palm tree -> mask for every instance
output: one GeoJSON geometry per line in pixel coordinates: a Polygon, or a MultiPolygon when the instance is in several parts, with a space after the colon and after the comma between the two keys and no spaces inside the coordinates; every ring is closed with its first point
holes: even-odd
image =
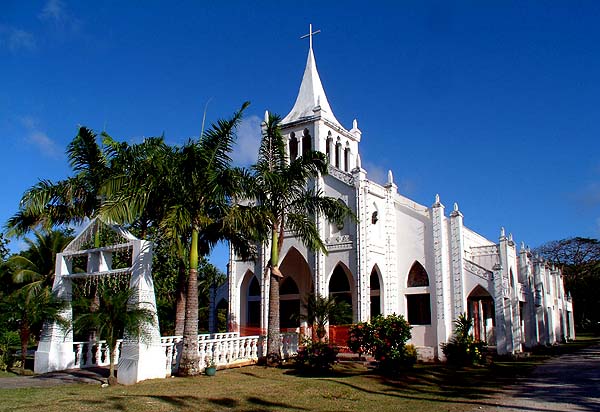
{"type": "Polygon", "coordinates": [[[54,279],[56,255],[64,249],[72,239],[71,231],[67,230],[55,230],[42,232],[34,230],[35,240],[25,239],[28,248],[19,254],[11,256],[7,262],[9,267],[12,272],[13,282],[22,285],[27,289],[45,287],[52,287],[54,279]]]}
{"type": "Polygon", "coordinates": [[[269,114],[263,126],[263,133],[257,163],[252,167],[253,175],[252,183],[248,185],[247,197],[256,201],[256,210],[269,228],[270,259],[264,271],[269,271],[270,286],[267,343],[267,359],[278,364],[280,360],[279,346],[280,332],[279,281],[283,277],[279,269],[279,256],[284,240],[284,230],[290,230],[297,239],[306,245],[309,249],[328,253],[315,224],[315,216],[324,215],[329,221],[342,222],[347,216],[353,216],[350,209],[333,198],[324,196],[319,191],[309,188],[309,183],[320,175],[327,174],[327,160],[325,154],[315,151],[309,151],[290,162],[285,150],[285,143],[279,127],[280,116],[269,114]]]}
{"type": "Polygon", "coordinates": [[[21,288],[15,291],[0,303],[0,308],[8,320],[9,325],[12,325],[18,329],[21,345],[21,360],[24,369],[28,345],[31,336],[36,334],[33,332],[39,330],[44,322],[55,322],[64,327],[68,325],[67,321],[61,318],[61,313],[68,304],[64,301],[56,298],[52,293],[50,287],[40,287],[38,288],[21,288]]]}
{"type": "Polygon", "coordinates": [[[306,315],[300,317],[315,328],[315,332],[319,341],[323,341],[326,335],[326,326],[330,321],[339,318],[343,318],[349,312],[350,308],[348,303],[344,301],[338,301],[333,297],[325,297],[318,294],[310,294],[305,305],[306,315]]]}
{"type": "Polygon", "coordinates": [[[181,147],[172,148],[167,158],[169,166],[164,169],[158,180],[137,181],[133,179],[119,188],[115,186],[110,190],[102,212],[116,221],[130,221],[139,217],[152,197],[153,189],[160,181],[162,193],[161,198],[167,211],[160,222],[161,232],[177,246],[181,256],[187,256],[188,275],[186,292],[182,355],[178,374],[186,376],[199,374],[198,331],[198,268],[199,258],[207,255],[217,242],[224,239],[229,240],[239,253],[246,256],[252,251],[246,233],[253,226],[242,218],[249,216],[242,213],[233,213],[229,201],[239,191],[243,171],[232,169],[230,155],[235,136],[235,130],[248,103],[244,103],[239,111],[235,112],[231,119],[219,121],[201,135],[198,140],[190,140],[181,147]]]}
{"type": "Polygon", "coordinates": [[[6,224],[9,235],[22,235],[36,227],[49,228],[66,224],[80,224],[87,218],[92,218],[96,214],[101,203],[100,188],[110,174],[110,166],[106,157],[96,140],[96,133],[85,127],[80,127],[78,133],[67,147],[67,154],[70,165],[75,175],[64,180],[54,182],[47,180],[42,180],[26,191],[21,200],[19,210],[6,224]]]}
{"type": "Polygon", "coordinates": [[[132,308],[128,304],[133,292],[131,289],[127,289],[115,291],[105,283],[101,283],[98,289],[98,294],[101,310],[81,315],[74,322],[73,329],[77,332],[85,332],[92,329],[96,330],[98,338],[106,340],[109,350],[109,359],[110,369],[108,381],[110,385],[116,384],[115,369],[115,354],[118,341],[126,332],[128,337],[145,339],[149,338],[146,325],[154,323],[154,314],[151,310],[143,308],[132,308]]]}

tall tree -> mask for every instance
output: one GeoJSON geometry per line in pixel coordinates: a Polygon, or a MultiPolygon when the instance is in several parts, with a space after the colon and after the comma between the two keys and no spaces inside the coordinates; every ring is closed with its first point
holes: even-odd
{"type": "MultiPolygon", "coordinates": [[[[241,108],[229,120],[220,120],[214,124],[196,140],[191,139],[181,147],[172,148],[169,158],[169,166],[161,176],[164,182],[167,195],[164,202],[167,210],[160,223],[160,227],[164,234],[182,249],[187,247],[187,253],[183,254],[188,257],[188,268],[182,353],[179,370],[180,375],[195,375],[199,373],[198,333],[198,266],[200,257],[207,255],[217,242],[224,239],[229,240],[239,253],[247,256],[251,251],[247,236],[243,233],[251,231],[252,225],[242,219],[243,215],[231,213],[230,200],[240,189],[239,178],[244,172],[232,169],[230,155],[235,138],[235,131],[248,104],[244,103],[241,108]]],[[[145,209],[149,201],[148,189],[152,182],[130,180],[130,184],[123,186],[119,193],[108,198],[103,209],[110,216],[116,216],[118,220],[137,218],[145,209]],[[119,211],[128,211],[129,216],[119,211]]]]}
{"type": "Polygon", "coordinates": [[[38,334],[44,322],[49,321],[49,322],[56,321],[64,327],[69,325],[60,315],[66,304],[65,302],[56,298],[52,293],[50,287],[28,288],[23,287],[17,290],[0,302],[0,310],[10,327],[16,328],[19,332],[21,347],[21,358],[24,369],[28,345],[31,337],[39,338],[38,334]]]}
{"type": "Polygon", "coordinates": [[[256,202],[256,210],[268,227],[268,239],[270,246],[270,258],[265,270],[269,272],[270,284],[267,347],[267,357],[270,362],[276,363],[280,362],[280,331],[279,282],[283,277],[279,269],[280,252],[284,241],[284,231],[288,230],[311,250],[317,250],[323,253],[328,252],[319,234],[315,217],[324,216],[330,221],[341,223],[345,218],[353,215],[349,208],[331,197],[324,196],[321,192],[310,187],[317,176],[327,174],[327,159],[324,153],[316,151],[305,152],[302,156],[290,162],[286,153],[284,140],[279,127],[280,116],[270,114],[263,125],[263,133],[257,163],[252,166],[253,178],[248,187],[248,197],[256,202]]]}
{"type": "Polygon", "coordinates": [[[534,250],[543,257],[561,266],[563,272],[566,290],[572,295],[573,301],[575,324],[581,330],[590,330],[600,333],[600,312],[598,308],[600,304],[600,296],[598,292],[600,288],[600,240],[591,238],[575,237],[546,243],[534,250]]]}
{"type": "Polygon", "coordinates": [[[56,255],[61,252],[73,238],[70,230],[62,230],[40,231],[34,230],[35,239],[24,238],[28,248],[21,253],[11,256],[8,260],[8,265],[12,273],[14,283],[19,284],[27,289],[33,288],[52,287],[55,273],[55,263],[56,255]]]}
{"type": "Polygon", "coordinates": [[[23,235],[33,228],[41,226],[46,229],[66,224],[80,224],[87,218],[95,216],[101,203],[100,190],[104,182],[110,174],[110,167],[107,159],[98,143],[96,134],[91,130],[85,127],[80,127],[78,133],[67,147],[67,156],[74,175],[58,182],[42,180],[26,191],[21,200],[19,210],[6,224],[9,235],[23,235]]]}

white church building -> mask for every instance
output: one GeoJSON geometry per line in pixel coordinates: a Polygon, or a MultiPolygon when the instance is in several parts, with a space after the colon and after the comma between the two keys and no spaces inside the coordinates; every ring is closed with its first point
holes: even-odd
{"type": "MultiPolygon", "coordinates": [[[[315,185],[324,195],[336,198],[350,207],[358,218],[358,223],[349,220],[342,225],[330,224],[323,218],[318,218],[317,227],[327,246],[328,254],[310,251],[288,233],[280,257],[280,268],[284,278],[280,283],[281,325],[283,330],[301,330],[303,325],[294,314],[304,311],[302,303],[310,293],[346,300],[351,305],[353,322],[366,321],[379,314],[402,314],[413,327],[411,343],[417,347],[421,358],[430,359],[442,357],[440,345],[452,336],[454,319],[466,312],[473,320],[474,337],[485,342],[500,354],[515,353],[537,345],[551,344],[574,337],[572,304],[564,289],[561,270],[534,255],[523,245],[518,249],[510,234],[499,228],[499,239],[487,239],[463,224],[463,215],[456,203],[447,211],[439,196],[432,194],[432,205],[421,205],[399,193],[390,170],[384,186],[372,181],[361,165],[359,145],[363,136],[355,119],[349,131],[336,118],[330,106],[317,70],[311,42],[304,74],[294,106],[281,123],[282,132],[287,140],[289,157],[293,159],[310,149],[328,154],[329,174],[316,179],[315,185]]],[[[269,258],[268,249],[263,245],[256,261],[242,261],[230,251],[227,289],[221,303],[227,301],[229,327],[232,331],[264,334],[267,328],[269,283],[264,270],[269,258]]]]}

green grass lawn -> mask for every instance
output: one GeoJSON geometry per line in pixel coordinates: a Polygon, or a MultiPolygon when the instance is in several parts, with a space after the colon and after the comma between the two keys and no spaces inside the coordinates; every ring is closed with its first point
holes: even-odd
{"type": "Polygon", "coordinates": [[[437,364],[419,365],[395,378],[382,377],[358,364],[338,364],[332,375],[325,377],[298,376],[291,368],[276,369],[255,366],[219,371],[215,377],[176,378],[147,381],[131,386],[117,386],[105,388],[89,384],[65,385],[48,388],[0,390],[0,410],[21,411],[90,411],[107,410],[130,411],[209,411],[220,410],[253,411],[421,411],[457,411],[474,410],[495,404],[493,397],[501,388],[528,374],[533,367],[554,354],[572,351],[597,342],[597,339],[584,340],[537,353],[524,359],[496,362],[490,366],[456,369],[437,364]]]}

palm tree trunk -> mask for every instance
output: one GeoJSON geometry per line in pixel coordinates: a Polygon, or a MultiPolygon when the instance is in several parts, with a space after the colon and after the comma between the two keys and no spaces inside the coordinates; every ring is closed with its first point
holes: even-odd
{"type": "Polygon", "coordinates": [[[29,339],[30,335],[30,327],[27,322],[23,322],[20,329],[21,352],[22,371],[25,371],[25,366],[29,339]]]}
{"type": "Polygon", "coordinates": [[[200,374],[198,344],[198,292],[197,279],[198,257],[198,231],[194,229],[192,232],[192,238],[190,254],[190,265],[187,288],[185,317],[183,337],[182,354],[180,362],[178,374],[181,376],[192,376],[200,374]]]}
{"type": "Polygon", "coordinates": [[[281,363],[280,342],[280,309],[279,280],[280,276],[274,275],[274,270],[278,273],[279,247],[280,243],[278,237],[278,231],[275,226],[272,232],[271,253],[269,277],[270,278],[269,299],[268,329],[267,334],[267,362],[272,365],[281,363]]]}
{"type": "Polygon", "coordinates": [[[267,345],[267,360],[269,364],[278,364],[281,362],[280,343],[280,307],[279,284],[279,278],[271,273],[270,274],[269,311],[268,320],[267,345]]]}
{"type": "Polygon", "coordinates": [[[178,270],[178,276],[176,296],[175,330],[175,336],[183,335],[184,331],[184,324],[186,316],[186,305],[187,283],[187,276],[185,264],[183,260],[180,260],[178,270]]]}
{"type": "Polygon", "coordinates": [[[109,385],[113,385],[117,383],[117,380],[115,374],[115,354],[117,342],[116,341],[110,346],[109,353],[109,372],[108,383],[109,385]]]}

